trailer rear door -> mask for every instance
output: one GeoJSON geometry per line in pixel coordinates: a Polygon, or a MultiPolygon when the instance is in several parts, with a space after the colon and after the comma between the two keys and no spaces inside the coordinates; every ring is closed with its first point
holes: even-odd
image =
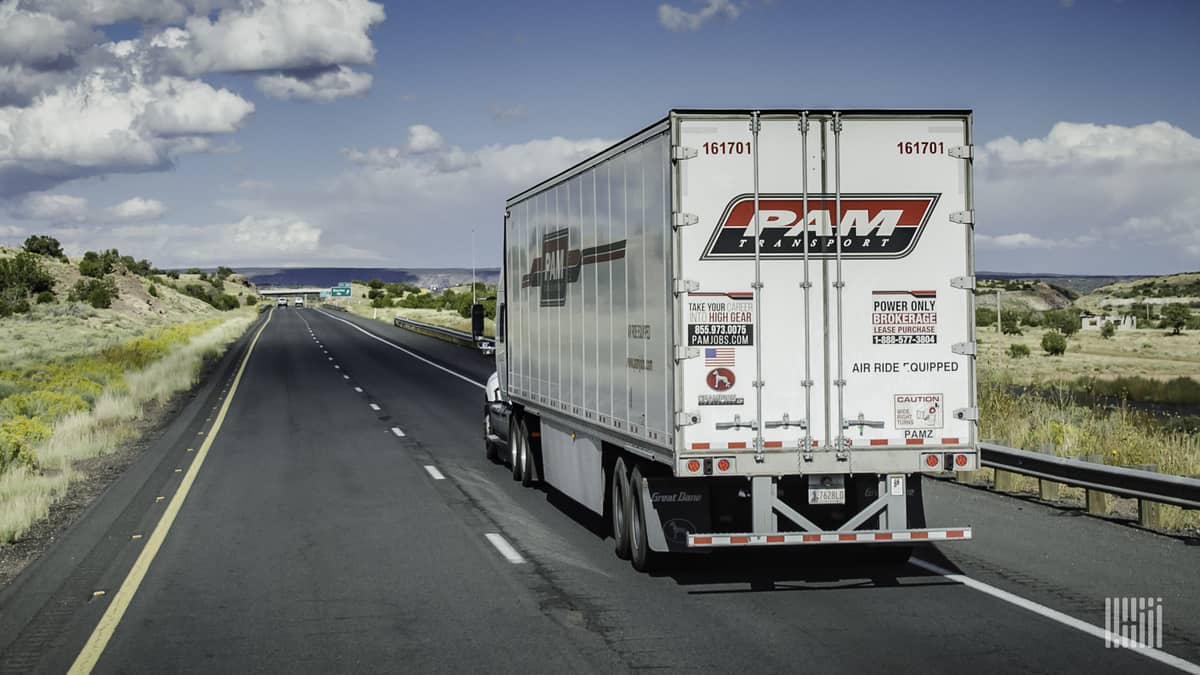
{"type": "Polygon", "coordinates": [[[677,291],[681,429],[677,436],[682,468],[689,454],[732,454],[731,473],[752,474],[915,471],[936,468],[918,464],[925,450],[975,447],[970,165],[961,156],[969,146],[969,116],[949,114],[684,114],[676,118],[677,291]]]}

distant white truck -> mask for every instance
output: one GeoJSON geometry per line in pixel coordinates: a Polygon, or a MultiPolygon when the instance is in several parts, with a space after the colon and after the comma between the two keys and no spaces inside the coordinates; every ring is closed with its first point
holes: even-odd
{"type": "Polygon", "coordinates": [[[680,110],[589,159],[507,200],[502,273],[498,294],[497,371],[487,385],[483,430],[489,457],[507,456],[515,479],[546,482],[610,522],[617,553],[646,571],[665,553],[702,551],[713,547],[860,544],[887,546],[870,555],[903,561],[915,542],[969,540],[970,526],[926,527],[920,479],[924,473],[977,470],[971,115],[970,111],[680,110]]]}
{"type": "Polygon", "coordinates": [[[304,306],[304,299],[301,295],[294,298],[293,303],[294,306],[299,308],[304,306]]]}

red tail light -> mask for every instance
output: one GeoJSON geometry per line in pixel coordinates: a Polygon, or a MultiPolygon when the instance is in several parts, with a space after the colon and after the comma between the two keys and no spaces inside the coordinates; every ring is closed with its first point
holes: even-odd
{"type": "Polygon", "coordinates": [[[722,459],[718,460],[717,465],[718,471],[723,472],[728,472],[731,467],[731,462],[727,459],[722,459]]]}
{"type": "Polygon", "coordinates": [[[961,454],[955,456],[955,464],[959,467],[965,467],[968,463],[968,456],[961,454]]]}
{"type": "Polygon", "coordinates": [[[938,468],[940,465],[940,461],[938,456],[934,454],[930,454],[925,456],[925,462],[929,468],[938,468]]]}
{"type": "Polygon", "coordinates": [[[696,473],[700,471],[701,465],[698,460],[693,459],[688,461],[687,466],[688,471],[692,473],[696,473]]]}

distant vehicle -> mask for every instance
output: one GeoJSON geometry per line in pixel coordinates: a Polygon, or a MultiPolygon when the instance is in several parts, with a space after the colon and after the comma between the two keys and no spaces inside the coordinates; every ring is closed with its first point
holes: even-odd
{"type": "Polygon", "coordinates": [[[304,305],[304,301],[303,297],[296,297],[293,302],[294,306],[297,307],[303,307],[304,305]]]}
{"type": "Polygon", "coordinates": [[[288,307],[288,301],[286,297],[279,297],[277,300],[277,306],[282,307],[288,307]]]}
{"type": "Polygon", "coordinates": [[[645,572],[664,554],[710,550],[714,547],[881,544],[864,558],[894,562],[907,560],[913,542],[970,540],[971,527],[926,527],[922,501],[922,475],[979,468],[975,362],[971,113],[967,111],[688,111],[676,111],[650,127],[508,200],[497,312],[496,373],[487,383],[483,431],[488,458],[509,460],[513,477],[527,485],[540,479],[610,523],[617,553],[645,572]]]}

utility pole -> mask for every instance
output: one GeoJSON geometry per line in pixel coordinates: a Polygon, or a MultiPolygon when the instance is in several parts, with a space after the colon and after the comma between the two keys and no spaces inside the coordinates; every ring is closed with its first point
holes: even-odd
{"type": "Polygon", "coordinates": [[[1001,296],[1002,290],[998,289],[996,292],[996,307],[997,321],[996,325],[998,334],[1002,333],[1001,310],[1001,296]]]}
{"type": "Polygon", "coordinates": [[[476,291],[476,270],[475,247],[475,227],[472,227],[472,243],[471,247],[472,253],[472,305],[477,304],[476,291]]]}

